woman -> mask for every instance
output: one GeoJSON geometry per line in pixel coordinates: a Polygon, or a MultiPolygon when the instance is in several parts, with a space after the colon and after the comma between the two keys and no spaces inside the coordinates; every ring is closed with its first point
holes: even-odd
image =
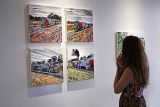
{"type": "Polygon", "coordinates": [[[146,107],[146,103],[144,98],[143,95],[143,89],[148,85],[149,75],[149,69],[148,62],[144,49],[143,45],[141,41],[138,37],[132,36],[128,36],[123,40],[122,49],[122,54],[120,54],[117,60],[117,71],[114,82],[114,92],[117,94],[122,92],[119,102],[119,107],[146,107]]]}

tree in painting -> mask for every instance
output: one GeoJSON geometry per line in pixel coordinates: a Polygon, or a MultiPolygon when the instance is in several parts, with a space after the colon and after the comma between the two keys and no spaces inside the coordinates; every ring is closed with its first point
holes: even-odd
{"type": "Polygon", "coordinates": [[[117,56],[121,53],[123,40],[127,35],[127,32],[118,32],[116,33],[117,43],[117,49],[116,47],[117,51],[116,56],[119,57],[117,56]]]}

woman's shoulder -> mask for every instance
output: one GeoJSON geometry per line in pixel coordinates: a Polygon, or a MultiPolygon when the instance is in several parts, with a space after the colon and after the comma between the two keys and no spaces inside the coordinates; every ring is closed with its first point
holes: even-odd
{"type": "Polygon", "coordinates": [[[126,77],[131,79],[131,83],[134,79],[134,73],[133,68],[132,68],[128,66],[128,67],[125,68],[123,73],[124,73],[126,77]]]}
{"type": "Polygon", "coordinates": [[[128,72],[130,78],[131,76],[132,80],[130,81],[130,85],[134,85],[139,86],[140,84],[139,85],[134,76],[135,68],[129,66],[127,67],[126,67],[125,71],[128,72]]]}
{"type": "Polygon", "coordinates": [[[129,72],[127,73],[133,74],[134,70],[134,68],[129,66],[127,66],[126,68],[125,66],[124,72],[129,72]]]}

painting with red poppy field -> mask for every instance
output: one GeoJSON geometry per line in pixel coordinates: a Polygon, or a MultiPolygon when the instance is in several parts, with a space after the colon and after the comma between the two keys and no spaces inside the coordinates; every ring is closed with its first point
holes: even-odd
{"type": "Polygon", "coordinates": [[[50,6],[34,5],[29,5],[28,8],[29,22],[28,20],[29,26],[29,42],[32,43],[54,43],[61,42],[62,40],[62,23],[61,8],[57,7],[50,6]]]}

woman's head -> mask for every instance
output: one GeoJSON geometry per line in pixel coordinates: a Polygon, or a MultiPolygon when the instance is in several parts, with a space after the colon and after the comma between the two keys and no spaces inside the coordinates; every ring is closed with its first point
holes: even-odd
{"type": "Polygon", "coordinates": [[[138,37],[134,36],[127,36],[123,41],[122,50],[123,64],[124,66],[128,66],[132,68],[134,72],[134,76],[136,81],[142,85],[145,86],[148,84],[149,70],[147,58],[145,53],[143,45],[141,41],[138,37]]]}
{"type": "Polygon", "coordinates": [[[138,37],[134,36],[126,36],[128,37],[124,38],[122,48],[122,54],[125,59],[127,58],[127,59],[131,61],[132,59],[134,62],[135,58],[136,57],[141,57],[139,55],[144,51],[143,46],[141,41],[138,37]]]}

